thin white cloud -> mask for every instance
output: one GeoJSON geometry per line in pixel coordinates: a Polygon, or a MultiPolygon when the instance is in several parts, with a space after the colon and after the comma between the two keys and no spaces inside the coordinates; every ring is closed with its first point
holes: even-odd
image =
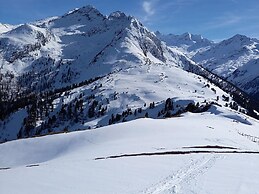
{"type": "Polygon", "coordinates": [[[170,8],[170,17],[172,18],[174,14],[178,13],[185,6],[190,5],[200,0],[174,0],[170,1],[158,0],[142,0],[141,5],[142,12],[141,19],[142,21],[150,23],[151,22],[155,20],[161,19],[161,17],[163,18],[167,18],[169,17],[165,15],[165,11],[168,12],[170,8]]]}
{"type": "Polygon", "coordinates": [[[142,21],[146,22],[150,22],[152,20],[152,16],[153,16],[157,13],[157,9],[156,4],[160,1],[158,0],[144,0],[141,5],[142,7],[143,14],[142,15],[142,21]]]}
{"type": "Polygon", "coordinates": [[[226,14],[220,17],[216,18],[212,21],[206,24],[205,27],[205,28],[210,29],[214,29],[226,27],[231,26],[237,24],[243,20],[243,18],[241,16],[232,14],[228,13],[230,14],[226,14]]]}
{"type": "MultiPolygon", "coordinates": [[[[204,27],[206,29],[204,30],[218,29],[222,28],[231,27],[236,30],[236,29],[241,28],[246,28],[250,26],[254,26],[255,25],[259,18],[258,11],[259,6],[257,5],[256,5],[252,8],[243,10],[242,13],[233,10],[226,12],[223,14],[221,16],[212,18],[210,22],[206,23],[204,27]]],[[[239,0],[229,0],[232,1],[234,3],[238,3],[239,0]]]]}
{"type": "Polygon", "coordinates": [[[154,14],[155,12],[153,5],[153,2],[151,1],[145,1],[142,3],[142,7],[146,14],[150,16],[154,14]]]}

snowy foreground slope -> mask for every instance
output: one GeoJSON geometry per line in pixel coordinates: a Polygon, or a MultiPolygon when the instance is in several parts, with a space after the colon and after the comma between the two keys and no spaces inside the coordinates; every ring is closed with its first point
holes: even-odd
{"type": "Polygon", "coordinates": [[[252,194],[259,193],[259,173],[258,169],[259,155],[259,122],[253,119],[224,108],[213,106],[205,113],[187,113],[179,117],[167,119],[141,119],[87,131],[75,132],[35,138],[12,141],[0,145],[0,171],[1,193],[128,193],[197,193],[202,194],[217,193],[243,193],[252,194]]]}

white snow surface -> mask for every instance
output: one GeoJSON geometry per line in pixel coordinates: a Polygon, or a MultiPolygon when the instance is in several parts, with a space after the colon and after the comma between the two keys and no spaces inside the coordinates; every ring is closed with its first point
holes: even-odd
{"type": "Polygon", "coordinates": [[[208,194],[226,193],[230,194],[240,193],[244,194],[259,193],[259,174],[258,170],[259,154],[223,153],[214,152],[221,151],[235,151],[239,152],[246,151],[259,151],[259,141],[258,121],[232,111],[214,106],[207,112],[194,114],[187,113],[180,117],[165,119],[141,119],[92,130],[68,133],[42,137],[12,141],[0,145],[0,171],[1,193],[94,193],[182,193],[187,194],[191,193],[208,194]],[[133,156],[110,159],[106,157],[125,154],[156,153],[170,151],[192,151],[206,150],[215,151],[211,153],[197,153],[182,155],[171,155],[133,156]],[[201,147],[202,146],[223,146],[222,149],[201,147]],[[101,161],[95,159],[99,157],[105,157],[101,161]],[[201,146],[194,148],[189,147],[201,146]]]}

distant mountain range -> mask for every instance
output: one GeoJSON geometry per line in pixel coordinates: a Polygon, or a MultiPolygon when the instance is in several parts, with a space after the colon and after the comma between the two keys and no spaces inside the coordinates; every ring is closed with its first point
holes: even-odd
{"type": "Polygon", "coordinates": [[[228,80],[243,90],[259,99],[259,40],[247,37],[243,35],[236,35],[233,37],[216,44],[209,49],[203,52],[197,53],[192,59],[199,64],[215,73],[220,76],[228,80]]]}
{"type": "Polygon", "coordinates": [[[177,48],[178,49],[190,58],[198,52],[201,52],[209,48],[215,44],[214,42],[202,37],[201,35],[196,35],[189,33],[188,32],[181,35],[176,35],[172,34],[164,35],[157,31],[156,34],[157,37],[163,41],[166,42],[167,45],[173,48],[177,48]]]}
{"type": "Polygon", "coordinates": [[[181,35],[175,35],[171,34],[167,35],[163,35],[157,31],[157,36],[169,46],[182,52],[196,63],[209,70],[221,77],[229,81],[244,91],[255,97],[259,100],[259,70],[258,66],[259,52],[259,40],[241,35],[238,34],[226,40],[224,40],[218,43],[215,43],[199,35],[194,35],[189,33],[185,33],[181,35]]]}

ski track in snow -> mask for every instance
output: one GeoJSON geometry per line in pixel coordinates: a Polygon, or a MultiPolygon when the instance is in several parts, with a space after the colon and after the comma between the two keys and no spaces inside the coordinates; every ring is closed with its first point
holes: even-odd
{"type": "Polygon", "coordinates": [[[162,180],[158,183],[155,184],[149,188],[148,188],[141,193],[146,194],[159,194],[180,193],[184,193],[186,192],[181,190],[182,186],[186,189],[187,188],[191,190],[193,188],[188,188],[188,185],[194,185],[189,183],[191,182],[195,182],[197,181],[197,177],[203,174],[213,166],[216,162],[218,160],[223,158],[223,156],[221,155],[209,154],[211,155],[205,155],[198,159],[191,159],[191,161],[189,164],[178,170],[162,180]]]}

